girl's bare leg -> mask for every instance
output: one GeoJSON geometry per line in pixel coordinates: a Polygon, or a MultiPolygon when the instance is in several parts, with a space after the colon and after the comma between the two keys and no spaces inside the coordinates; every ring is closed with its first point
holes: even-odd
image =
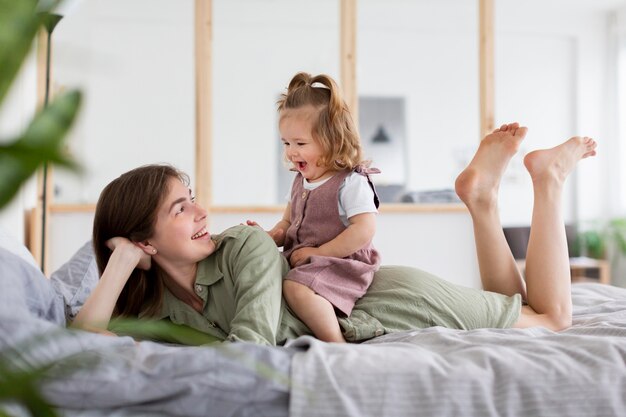
{"type": "Polygon", "coordinates": [[[311,330],[316,337],[322,341],[340,343],[347,343],[344,338],[333,306],[329,301],[317,294],[312,290],[304,285],[291,280],[283,280],[283,294],[289,306],[296,314],[311,330]]]}
{"type": "Polygon", "coordinates": [[[524,163],[532,178],[534,191],[534,202],[530,236],[526,261],[526,281],[528,289],[527,306],[517,326],[526,327],[536,325],[546,326],[557,331],[571,325],[572,304],[571,299],[571,281],[567,240],[561,210],[561,198],[564,182],[579,160],[596,154],[596,143],[589,137],[574,137],[554,148],[531,152],[524,158],[524,163]]]}
{"type": "Polygon", "coordinates": [[[485,290],[511,295],[519,293],[526,298],[525,285],[503,232],[497,206],[498,191],[502,175],[509,162],[518,149],[528,129],[512,123],[501,127],[485,137],[481,142],[476,154],[468,166],[458,177],[455,184],[456,192],[468,208],[472,218],[479,267],[482,284],[485,290]]]}

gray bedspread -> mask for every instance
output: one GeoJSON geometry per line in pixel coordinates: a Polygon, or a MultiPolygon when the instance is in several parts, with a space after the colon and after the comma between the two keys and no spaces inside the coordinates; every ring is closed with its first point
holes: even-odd
{"type": "MultiPolygon", "coordinates": [[[[11,363],[14,369],[26,369],[51,364],[50,370],[41,381],[41,392],[64,416],[286,416],[288,411],[290,367],[294,349],[254,345],[249,343],[230,343],[209,347],[185,347],[146,342],[137,343],[129,337],[114,337],[66,329],[64,298],[36,268],[0,247],[0,360],[11,363]]],[[[24,409],[15,405],[0,402],[0,414],[3,409],[10,411],[10,415],[27,415],[24,409]]]]}
{"type": "MultiPolygon", "coordinates": [[[[52,364],[51,373],[40,385],[45,397],[66,416],[362,416],[626,416],[626,290],[597,284],[577,285],[573,287],[574,327],[557,334],[541,328],[462,331],[434,328],[383,336],[360,345],[341,345],[322,343],[310,337],[301,337],[285,347],[269,347],[243,343],[224,344],[219,347],[182,347],[67,330],[64,321],[77,310],[95,281],[94,277],[87,279],[83,269],[75,269],[53,285],[35,268],[0,248],[0,351],[5,360],[11,349],[18,348],[23,363],[14,360],[14,366],[52,364]],[[67,358],[82,365],[68,373],[67,358]]],[[[25,415],[24,409],[0,402],[0,409],[9,409],[13,415],[25,415]]]]}
{"type": "Polygon", "coordinates": [[[308,337],[298,339],[292,346],[308,347],[294,356],[292,368],[293,387],[291,391],[290,416],[294,416],[499,416],[626,416],[626,290],[598,284],[578,284],[573,286],[574,326],[568,330],[556,333],[542,328],[460,331],[441,328],[433,328],[384,336],[358,346],[329,345],[308,337]]]}

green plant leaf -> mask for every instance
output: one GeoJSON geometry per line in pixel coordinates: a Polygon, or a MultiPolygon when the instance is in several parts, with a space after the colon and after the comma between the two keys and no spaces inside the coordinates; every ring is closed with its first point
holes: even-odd
{"type": "Polygon", "coordinates": [[[593,258],[600,259],[604,258],[605,250],[605,244],[604,239],[602,235],[599,231],[595,230],[589,230],[582,233],[582,241],[587,251],[588,255],[593,258]]]}
{"type": "Polygon", "coordinates": [[[120,335],[125,335],[142,340],[152,340],[164,342],[195,346],[218,343],[223,342],[218,338],[199,331],[187,326],[179,325],[169,321],[163,320],[143,320],[123,318],[111,319],[108,329],[120,335]]]}
{"type": "Polygon", "coordinates": [[[16,345],[3,348],[0,352],[0,405],[4,402],[12,402],[23,406],[33,416],[53,417],[57,415],[54,409],[41,394],[39,385],[47,379],[53,379],[65,376],[84,369],[88,369],[96,363],[99,357],[86,349],[52,361],[44,359],[40,360],[37,353],[50,339],[73,338],[75,333],[61,327],[49,331],[34,335],[20,342],[16,345]]]}
{"type": "Polygon", "coordinates": [[[58,1],[50,1],[40,5],[39,10],[37,0],[0,0],[0,63],[2,69],[0,73],[0,103],[2,103],[25,58],[28,54],[41,22],[41,17],[36,13],[48,11],[57,5],[58,1]]]}
{"type": "Polygon", "coordinates": [[[622,254],[626,255],[626,218],[617,218],[610,221],[610,225],[613,231],[613,236],[622,254]]]}
{"type": "Polygon", "coordinates": [[[77,91],[70,91],[54,100],[50,105],[38,113],[23,134],[15,141],[7,145],[0,145],[0,208],[7,204],[18,191],[22,183],[32,176],[40,165],[49,162],[75,170],[80,168],[64,154],[62,145],[66,134],[71,127],[76,116],[81,100],[81,94],[77,91]]]}

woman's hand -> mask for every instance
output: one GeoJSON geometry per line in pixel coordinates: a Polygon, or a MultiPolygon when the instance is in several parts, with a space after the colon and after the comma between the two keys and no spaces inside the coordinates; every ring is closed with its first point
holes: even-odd
{"type": "Polygon", "coordinates": [[[112,252],[118,249],[128,256],[136,260],[136,267],[143,270],[149,270],[151,267],[151,256],[145,253],[144,250],[135,243],[124,237],[115,237],[106,241],[106,245],[112,252]]]}
{"type": "MultiPolygon", "coordinates": [[[[269,231],[265,232],[271,237],[278,247],[283,246],[284,242],[285,234],[285,230],[280,227],[280,221],[279,224],[269,231]]],[[[262,228],[257,222],[251,220],[247,220],[246,223],[249,226],[257,227],[262,228]]]]}
{"type": "Polygon", "coordinates": [[[149,269],[151,264],[151,257],[137,243],[133,243],[128,238],[114,237],[106,242],[107,247],[113,251],[98,283],[73,321],[72,326],[90,331],[107,333],[107,328],[119,296],[135,268],[149,269]]]}
{"type": "Polygon", "coordinates": [[[318,254],[320,248],[310,247],[304,247],[293,251],[291,255],[289,260],[292,267],[296,267],[304,264],[309,262],[311,256],[318,254]]]}

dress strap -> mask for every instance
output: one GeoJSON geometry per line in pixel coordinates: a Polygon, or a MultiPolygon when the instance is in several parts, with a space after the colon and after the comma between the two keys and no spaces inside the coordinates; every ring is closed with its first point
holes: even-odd
{"type": "Polygon", "coordinates": [[[363,165],[357,165],[354,169],[354,171],[360,174],[365,175],[377,174],[381,173],[380,169],[372,167],[367,167],[363,165]]]}
{"type": "Polygon", "coordinates": [[[368,183],[374,194],[374,203],[376,208],[378,209],[380,205],[380,201],[374,185],[370,177],[371,174],[377,174],[381,173],[380,169],[371,167],[367,167],[363,165],[358,165],[352,170],[355,172],[366,177],[368,183]]]}

